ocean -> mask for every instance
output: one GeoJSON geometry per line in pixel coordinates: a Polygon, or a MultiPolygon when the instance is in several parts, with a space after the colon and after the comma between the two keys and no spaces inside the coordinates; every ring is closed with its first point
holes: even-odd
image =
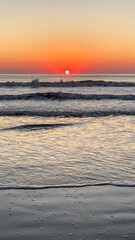
{"type": "Polygon", "coordinates": [[[135,79],[135,75],[131,74],[127,75],[67,75],[69,76],[50,74],[1,74],[0,77],[0,188],[37,188],[78,186],[108,184],[128,186],[134,186],[135,182],[135,79]]]}

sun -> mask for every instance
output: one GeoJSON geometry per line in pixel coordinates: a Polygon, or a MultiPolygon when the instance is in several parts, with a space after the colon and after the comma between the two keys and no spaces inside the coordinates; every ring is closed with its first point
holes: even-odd
{"type": "Polygon", "coordinates": [[[65,74],[67,75],[71,73],[70,72],[67,68],[67,70],[65,70],[65,74]]]}

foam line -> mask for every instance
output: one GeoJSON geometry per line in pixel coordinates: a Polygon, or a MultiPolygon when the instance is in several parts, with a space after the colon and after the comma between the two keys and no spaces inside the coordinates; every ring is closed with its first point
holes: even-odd
{"type": "Polygon", "coordinates": [[[4,82],[0,82],[0,87],[12,88],[13,87],[29,87],[33,88],[44,87],[84,87],[86,86],[91,87],[96,86],[96,87],[100,86],[109,87],[135,87],[135,83],[131,82],[117,82],[111,81],[97,80],[93,80],[75,81],[65,81],[65,82],[61,80],[62,81],[56,82],[41,82],[37,79],[34,80],[30,82],[18,82],[12,81],[4,82]]]}
{"type": "Polygon", "coordinates": [[[32,190],[36,189],[34,190],[47,189],[54,189],[71,188],[81,188],[86,187],[99,186],[103,186],[107,185],[121,187],[135,187],[135,182],[125,182],[121,181],[123,182],[105,182],[89,184],[75,184],[59,185],[15,185],[15,184],[0,185],[0,190],[18,189],[23,190],[32,190]]]}

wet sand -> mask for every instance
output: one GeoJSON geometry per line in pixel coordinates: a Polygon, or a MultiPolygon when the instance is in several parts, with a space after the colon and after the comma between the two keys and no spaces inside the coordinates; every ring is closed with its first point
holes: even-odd
{"type": "Polygon", "coordinates": [[[113,239],[117,240],[124,239],[135,239],[135,187],[130,187],[100,186],[94,186],[92,187],[76,188],[33,190],[0,190],[0,240],[10,240],[14,239],[21,240],[44,240],[54,239],[73,240],[109,240],[113,239]]]}

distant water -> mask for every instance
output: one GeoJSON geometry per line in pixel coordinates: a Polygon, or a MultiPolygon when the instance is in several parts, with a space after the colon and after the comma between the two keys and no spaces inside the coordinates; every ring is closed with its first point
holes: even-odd
{"type": "Polygon", "coordinates": [[[135,182],[135,80],[135,75],[71,75],[67,76],[61,75],[29,75],[20,75],[8,74],[6,75],[0,75],[0,173],[0,188],[15,187],[34,187],[38,188],[48,186],[77,186],[97,184],[112,184],[119,185],[134,186],[135,182]]]}

